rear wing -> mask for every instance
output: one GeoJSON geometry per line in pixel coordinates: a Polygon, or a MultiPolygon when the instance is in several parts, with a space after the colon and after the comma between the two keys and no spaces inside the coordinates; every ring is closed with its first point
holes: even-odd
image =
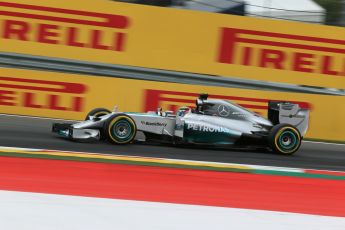
{"type": "Polygon", "coordinates": [[[302,136],[304,136],[308,129],[309,125],[309,118],[310,110],[308,109],[302,108],[297,104],[288,102],[284,102],[270,101],[268,104],[268,118],[274,125],[283,123],[285,124],[289,124],[294,126],[298,129],[302,136]]]}

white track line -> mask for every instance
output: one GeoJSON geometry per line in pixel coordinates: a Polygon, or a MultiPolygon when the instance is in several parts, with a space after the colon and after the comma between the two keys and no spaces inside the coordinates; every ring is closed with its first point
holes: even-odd
{"type": "Polygon", "coordinates": [[[320,230],[345,230],[345,218],[284,212],[234,208],[214,207],[210,206],[141,201],[75,196],[23,192],[5,191],[0,191],[0,203],[1,229],[10,230],[24,229],[29,230],[73,230],[78,229],[89,230],[100,229],[104,230],[123,229],[135,229],[150,230],[154,229],[175,230],[187,230],[194,229],[203,230],[246,229],[285,230],[305,229],[320,230]]]}

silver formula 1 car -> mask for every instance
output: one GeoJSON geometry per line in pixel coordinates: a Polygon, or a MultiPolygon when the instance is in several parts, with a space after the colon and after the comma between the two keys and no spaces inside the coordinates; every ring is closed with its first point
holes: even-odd
{"type": "Polygon", "coordinates": [[[269,102],[268,107],[268,119],[246,109],[232,102],[224,100],[216,100],[208,99],[208,94],[201,94],[197,100],[195,108],[182,107],[174,114],[170,111],[163,112],[159,107],[155,112],[139,113],[111,111],[101,108],[92,110],[86,117],[85,121],[72,124],[53,123],[52,131],[70,139],[77,140],[87,140],[91,139],[102,140],[107,140],[115,144],[128,144],[137,141],[168,143],[179,145],[197,145],[216,146],[238,148],[249,148],[268,149],[280,154],[290,155],[294,153],[299,149],[302,140],[308,128],[309,118],[309,110],[301,108],[298,104],[286,102],[269,102]]]}

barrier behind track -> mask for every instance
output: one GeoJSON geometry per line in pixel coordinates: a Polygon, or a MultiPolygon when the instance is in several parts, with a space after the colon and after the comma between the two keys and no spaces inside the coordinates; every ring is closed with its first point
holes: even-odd
{"type": "Polygon", "coordinates": [[[8,0],[0,2],[0,51],[98,62],[206,74],[218,76],[228,76],[267,81],[345,89],[345,29],[341,28],[292,22],[245,17],[147,6],[114,2],[106,0],[58,0],[8,0]]]}
{"type": "Polygon", "coordinates": [[[298,85],[282,83],[266,82],[255,80],[224,77],[215,77],[211,75],[201,74],[195,74],[183,72],[171,71],[139,67],[110,64],[98,63],[67,59],[42,57],[29,55],[6,53],[0,52],[0,67],[6,67],[23,69],[33,69],[37,70],[50,71],[98,76],[104,76],[122,78],[144,80],[190,84],[199,85],[216,86],[247,89],[266,90],[285,92],[293,92],[319,94],[330,95],[345,95],[345,90],[334,89],[330,89],[319,87],[300,86],[298,85]]]}

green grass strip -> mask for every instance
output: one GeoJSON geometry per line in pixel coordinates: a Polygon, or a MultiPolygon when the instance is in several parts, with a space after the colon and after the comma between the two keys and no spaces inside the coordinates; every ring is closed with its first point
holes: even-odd
{"type": "Polygon", "coordinates": [[[345,176],[332,175],[324,174],[314,174],[308,173],[292,172],[284,171],[266,170],[254,170],[253,174],[264,174],[268,175],[287,176],[297,177],[308,178],[326,179],[339,180],[345,180],[345,176]]]}

